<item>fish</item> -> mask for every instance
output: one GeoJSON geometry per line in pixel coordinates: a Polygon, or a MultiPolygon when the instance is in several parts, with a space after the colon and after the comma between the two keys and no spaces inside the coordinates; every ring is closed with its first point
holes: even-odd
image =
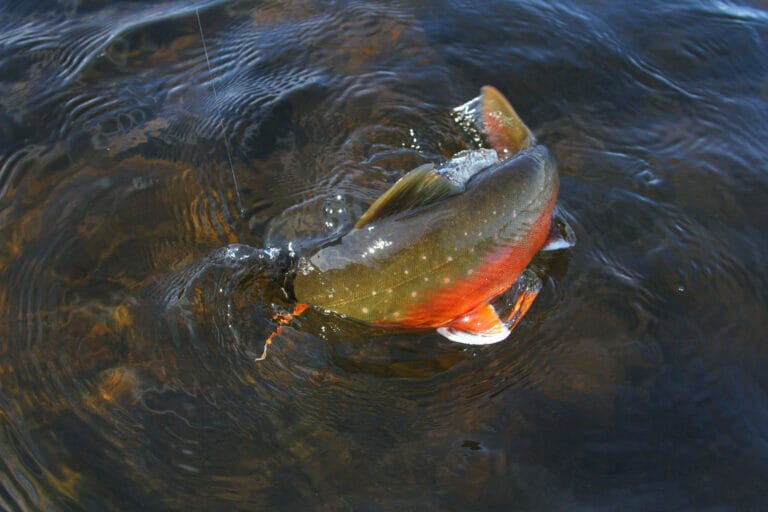
{"type": "Polygon", "coordinates": [[[416,330],[435,330],[452,341],[474,345],[492,344],[506,339],[533,302],[540,287],[523,286],[509,317],[501,318],[493,302],[522,279],[524,271],[536,254],[547,246],[560,247],[558,233],[551,222],[560,184],[557,166],[547,147],[541,145],[498,89],[485,85],[478,97],[455,109],[457,117],[479,131],[490,148],[461,152],[442,166],[427,164],[410,171],[370,206],[350,231],[334,242],[301,259],[291,287],[300,313],[310,307],[377,327],[416,330]]]}

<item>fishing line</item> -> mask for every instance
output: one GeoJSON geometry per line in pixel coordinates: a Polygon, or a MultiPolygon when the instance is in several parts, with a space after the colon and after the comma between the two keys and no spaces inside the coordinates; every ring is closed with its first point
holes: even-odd
{"type": "MultiPolygon", "coordinates": [[[[219,120],[219,124],[223,135],[223,139],[226,149],[227,157],[233,180],[234,188],[238,210],[241,216],[244,216],[245,212],[240,198],[239,187],[232,159],[230,147],[225,129],[223,125],[223,120],[219,120]]],[[[203,30],[199,13],[199,8],[196,8],[195,11],[205,58],[209,72],[213,74],[208,54],[206,42],[204,37],[203,30]]],[[[218,93],[215,85],[215,81],[211,81],[211,85],[216,101],[219,101],[218,93]]]]}
{"type": "MultiPolygon", "coordinates": [[[[232,159],[230,145],[221,119],[220,123],[228,161],[232,176],[237,204],[238,209],[241,216],[245,216],[245,210],[242,204],[239,191],[239,187],[232,159]]],[[[274,337],[281,333],[283,324],[290,320],[291,316],[288,316],[288,320],[278,320],[278,326],[276,330],[265,342],[262,355],[254,359],[256,362],[266,360],[268,348],[271,344],[274,337]]],[[[208,52],[198,7],[195,12],[200,34],[201,41],[208,70],[213,75],[208,52]]],[[[228,301],[228,325],[236,340],[239,341],[239,334],[233,327],[231,323],[231,302],[228,301]]],[[[218,92],[215,85],[215,81],[211,81],[211,85],[216,101],[219,101],[218,92]]]]}

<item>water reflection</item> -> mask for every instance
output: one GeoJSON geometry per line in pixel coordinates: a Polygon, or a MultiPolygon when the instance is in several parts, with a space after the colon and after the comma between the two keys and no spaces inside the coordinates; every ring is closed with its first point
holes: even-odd
{"type": "Polygon", "coordinates": [[[649,509],[759,508],[768,488],[766,439],[766,251],[766,129],[768,69],[765,13],[754,5],[727,3],[452,3],[180,2],[152,3],[5,3],[0,10],[0,470],[0,508],[11,510],[417,509],[483,510],[600,508],[649,509]],[[307,249],[340,235],[388,185],[412,167],[446,158],[466,145],[449,112],[488,82],[501,88],[558,160],[562,178],[559,211],[580,241],[575,249],[541,257],[542,293],[511,339],[498,345],[467,349],[431,333],[417,335],[365,327],[311,310],[286,327],[265,365],[255,361],[274,325],[272,314],[291,308],[278,279],[287,263],[268,247],[307,249]],[[206,60],[195,11],[199,12],[211,67],[206,60]]]}

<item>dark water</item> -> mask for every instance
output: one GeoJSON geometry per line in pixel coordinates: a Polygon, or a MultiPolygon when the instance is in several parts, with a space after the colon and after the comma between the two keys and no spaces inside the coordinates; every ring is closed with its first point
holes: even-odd
{"type": "Polygon", "coordinates": [[[213,2],[41,2],[4,2],[0,19],[0,509],[23,510],[761,510],[768,495],[768,207],[768,11],[760,2],[498,2],[213,2]],[[302,250],[339,236],[392,181],[417,165],[447,157],[464,147],[449,110],[474,96],[485,83],[503,91],[560,164],[560,214],[577,232],[577,246],[542,258],[547,280],[532,310],[504,344],[469,349],[432,334],[381,332],[312,311],[290,323],[261,364],[254,360],[273,327],[272,315],[291,306],[280,290],[280,264],[265,249],[286,244],[302,250]],[[197,18],[198,8],[210,62],[208,66],[197,18]]]}

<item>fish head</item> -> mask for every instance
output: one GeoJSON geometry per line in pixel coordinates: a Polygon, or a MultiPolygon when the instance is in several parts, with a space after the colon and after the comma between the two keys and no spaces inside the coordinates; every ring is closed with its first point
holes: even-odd
{"type": "Polygon", "coordinates": [[[543,145],[536,145],[518,152],[515,156],[487,168],[473,176],[467,183],[465,194],[478,204],[477,213],[482,212],[488,208],[509,210],[512,218],[516,217],[516,212],[527,211],[543,211],[555,200],[559,187],[559,175],[556,163],[548,149],[543,145]]]}

